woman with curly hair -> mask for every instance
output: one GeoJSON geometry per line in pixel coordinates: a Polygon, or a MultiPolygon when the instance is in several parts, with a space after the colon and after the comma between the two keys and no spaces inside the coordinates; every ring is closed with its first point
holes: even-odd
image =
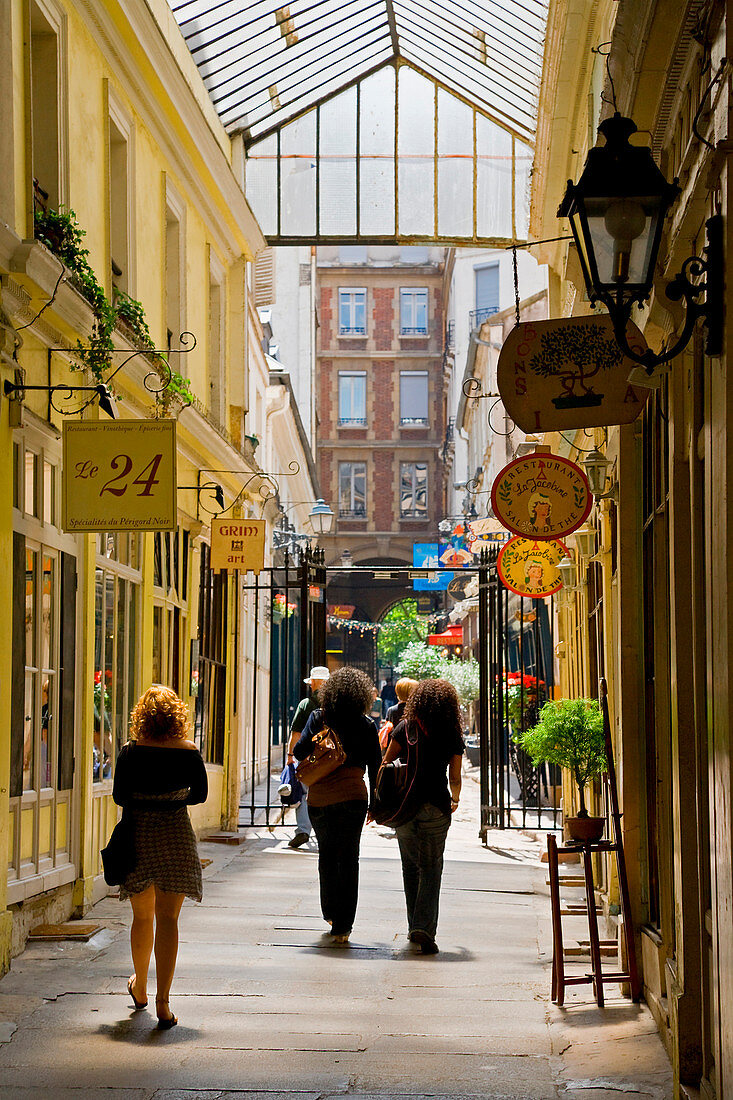
{"type": "Polygon", "coordinates": [[[346,755],[345,763],[308,789],[309,814],[318,842],[321,909],[336,943],[347,943],[355,917],[358,895],[360,837],[372,797],[381,755],[376,724],[366,713],[372,706],[374,687],[367,675],[357,668],[345,667],[334,672],[321,688],[321,707],[311,714],[293,753],[299,761],[309,756],[313,737],[325,727],[333,729],[339,737],[346,755]],[[365,781],[365,771],[368,775],[368,790],[365,781]]]}
{"type": "Polygon", "coordinates": [[[194,833],[186,806],[205,802],[208,790],[207,773],[200,753],[189,736],[190,728],[186,706],[173,690],[155,683],[141,696],[131,714],[129,741],[120,751],[114,773],[113,798],[131,821],[135,850],[134,867],[120,887],[120,899],[130,898],[133,912],[131,947],[134,971],[126,986],[136,1009],[147,1007],[147,982],[150,957],[154,946],[156,965],[156,1009],[159,1029],[171,1029],[178,1021],[169,1008],[169,997],[178,950],[178,919],[185,895],[199,901],[202,897],[201,866],[194,833]]]}
{"type": "Polygon", "coordinates": [[[420,946],[422,954],[437,954],[436,935],[444,848],[452,814],[458,806],[461,788],[461,761],[464,749],[459,701],[455,688],[443,679],[428,679],[418,683],[408,698],[403,719],[395,728],[384,759],[385,765],[401,757],[407,762],[416,812],[413,818],[396,829],[401,856],[408,923],[408,940],[420,946]]]}

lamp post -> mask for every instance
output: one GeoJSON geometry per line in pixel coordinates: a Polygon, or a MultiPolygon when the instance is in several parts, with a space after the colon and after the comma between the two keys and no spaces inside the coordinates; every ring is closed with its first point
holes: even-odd
{"type": "Polygon", "coordinates": [[[332,529],[334,514],[333,510],[328,506],[322,498],[318,498],[315,502],[313,507],[309,515],[310,522],[315,535],[329,534],[332,529]]]}
{"type": "Polygon", "coordinates": [[[703,316],[707,329],[706,354],[719,355],[722,349],[723,284],[722,217],[718,214],[706,221],[705,257],[689,256],[665,290],[670,301],[685,301],[686,311],[683,329],[673,346],[658,354],[649,349],[641,351],[628,343],[627,328],[634,304],[641,305],[651,293],[665,219],[680,191],[676,180],[669,183],[655,163],[649,148],[633,146],[628,139],[638,129],[633,121],[616,112],[598,126],[606,144],[590,150],[582,173],[576,184],[570,179],[557,216],[569,218],[590,302],[602,301],[611,316],[616,340],[625,355],[643,366],[648,374],[680,353],[690,340],[696,321],[703,316]],[[704,292],[705,303],[697,302],[704,292]]]}

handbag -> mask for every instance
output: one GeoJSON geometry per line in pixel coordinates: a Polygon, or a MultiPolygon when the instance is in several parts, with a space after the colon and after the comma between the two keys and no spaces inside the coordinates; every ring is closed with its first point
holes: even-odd
{"type": "Polygon", "coordinates": [[[335,731],[326,726],[323,730],[313,736],[309,756],[300,761],[296,769],[296,775],[298,779],[304,786],[309,787],[321,780],[343,765],[346,759],[346,754],[335,731]]]}
{"type": "Polygon", "coordinates": [[[371,816],[378,824],[389,825],[396,828],[411,821],[420,809],[421,801],[417,784],[417,737],[413,743],[407,736],[408,760],[405,764],[398,760],[381,764],[376,781],[371,816]],[[414,749],[415,767],[410,766],[411,749],[414,749]]]}
{"type": "Polygon", "coordinates": [[[106,847],[101,850],[101,855],[105,882],[110,886],[121,885],[130,873],[134,870],[136,863],[133,828],[130,820],[124,812],[120,820],[115,826],[106,847]]]}

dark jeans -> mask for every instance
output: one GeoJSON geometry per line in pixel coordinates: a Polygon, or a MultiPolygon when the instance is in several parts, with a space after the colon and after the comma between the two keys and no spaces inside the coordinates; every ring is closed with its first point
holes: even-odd
{"type": "Polygon", "coordinates": [[[359,861],[360,838],[367,812],[367,801],[352,800],[321,807],[309,806],[310,818],[318,841],[319,859],[320,899],[324,918],[331,921],[333,934],[343,934],[351,931],[355,917],[358,895],[359,861]]]}
{"type": "Polygon", "coordinates": [[[422,930],[435,940],[437,930],[440,886],[442,876],[444,847],[451,820],[450,814],[445,814],[430,803],[426,803],[411,821],[396,829],[401,857],[409,931],[422,930]]]}

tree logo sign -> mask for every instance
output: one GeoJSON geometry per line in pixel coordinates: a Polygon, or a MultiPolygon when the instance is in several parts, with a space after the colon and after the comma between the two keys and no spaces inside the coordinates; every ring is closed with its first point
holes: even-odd
{"type": "MultiPolygon", "coordinates": [[[[521,429],[528,432],[546,431],[629,423],[639,416],[650,390],[629,384],[628,377],[635,364],[624,355],[615,340],[611,319],[606,315],[588,316],[521,323],[512,330],[502,348],[497,369],[498,388],[507,412],[521,429]]],[[[642,352],[647,346],[637,327],[629,323],[627,334],[632,347],[642,352]]]]}

